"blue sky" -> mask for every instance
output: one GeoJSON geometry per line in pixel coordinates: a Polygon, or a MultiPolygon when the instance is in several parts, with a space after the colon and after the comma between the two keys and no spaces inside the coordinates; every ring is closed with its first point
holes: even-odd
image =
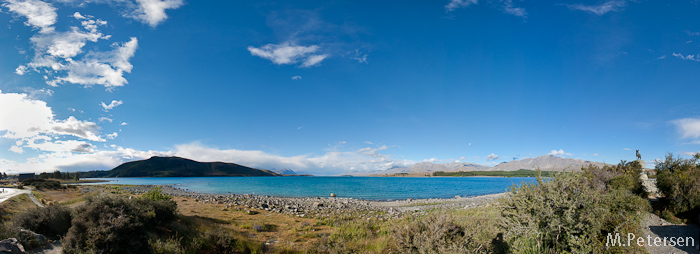
{"type": "Polygon", "coordinates": [[[612,163],[633,159],[636,148],[649,163],[671,152],[685,157],[700,150],[700,106],[697,102],[700,67],[700,4],[696,1],[533,1],[521,0],[369,1],[302,1],[62,0],[1,0],[0,9],[0,75],[0,172],[29,172],[109,169],[123,162],[157,155],[185,157],[203,161],[227,161],[260,168],[286,168],[316,174],[335,174],[351,170],[378,170],[425,161],[440,162],[462,161],[490,165],[519,158],[551,155],[612,163]]]}

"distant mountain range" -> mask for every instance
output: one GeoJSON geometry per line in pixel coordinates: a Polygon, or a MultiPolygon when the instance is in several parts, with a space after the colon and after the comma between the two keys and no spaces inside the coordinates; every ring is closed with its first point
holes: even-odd
{"type": "Polygon", "coordinates": [[[96,177],[192,177],[215,176],[278,176],[282,175],[268,170],[252,168],[232,163],[216,162],[198,162],[193,160],[177,157],[161,157],[155,156],[145,160],[133,161],[124,163],[109,171],[99,171],[81,172],[80,176],[85,178],[96,177]]]}
{"type": "Polygon", "coordinates": [[[563,158],[550,155],[544,155],[534,158],[527,158],[508,162],[504,162],[492,167],[471,163],[461,162],[439,163],[421,162],[408,167],[393,167],[386,170],[360,171],[354,171],[345,174],[358,176],[365,175],[378,175],[402,173],[430,173],[438,171],[448,172],[465,171],[515,171],[521,169],[528,169],[532,170],[539,169],[545,171],[556,171],[571,170],[576,171],[580,170],[582,166],[592,164],[601,167],[607,164],[604,163],[570,158],[563,158]]]}
{"type": "Polygon", "coordinates": [[[568,158],[563,158],[550,155],[544,155],[534,158],[528,158],[501,163],[491,168],[490,170],[511,171],[522,169],[538,169],[545,171],[555,171],[572,170],[576,171],[580,170],[582,166],[592,164],[601,167],[607,164],[606,163],[596,162],[584,160],[568,158]]]}
{"type": "Polygon", "coordinates": [[[288,168],[278,169],[273,168],[273,169],[269,170],[271,171],[279,174],[286,175],[296,175],[298,174],[294,171],[288,168]]]}

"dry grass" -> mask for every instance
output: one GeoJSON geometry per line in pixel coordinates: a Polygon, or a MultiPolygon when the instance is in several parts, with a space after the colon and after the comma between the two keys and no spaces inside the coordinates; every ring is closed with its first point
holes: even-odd
{"type": "Polygon", "coordinates": [[[309,218],[303,218],[261,210],[247,208],[243,206],[235,206],[227,209],[224,204],[209,204],[200,202],[196,202],[191,198],[176,197],[174,199],[178,204],[179,213],[184,216],[201,218],[246,235],[257,241],[266,242],[270,241],[275,243],[276,248],[281,248],[292,249],[301,251],[316,246],[323,236],[331,233],[331,227],[324,224],[321,220],[309,218]],[[244,211],[248,209],[259,213],[250,215],[244,211]],[[262,227],[262,230],[256,226],[262,227]]]}
{"type": "Polygon", "coordinates": [[[12,217],[16,214],[23,212],[29,209],[37,207],[30,199],[28,195],[23,194],[11,198],[0,204],[0,221],[8,219],[12,217]]]}

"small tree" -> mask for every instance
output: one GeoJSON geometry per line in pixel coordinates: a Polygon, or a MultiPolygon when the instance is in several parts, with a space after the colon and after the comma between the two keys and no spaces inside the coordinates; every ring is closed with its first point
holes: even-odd
{"type": "Polygon", "coordinates": [[[75,181],[79,181],[79,172],[76,171],[74,174],[74,179],[75,181]]]}

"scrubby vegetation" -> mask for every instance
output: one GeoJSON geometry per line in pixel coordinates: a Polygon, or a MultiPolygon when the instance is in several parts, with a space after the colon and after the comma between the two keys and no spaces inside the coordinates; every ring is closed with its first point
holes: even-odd
{"type": "MultiPolygon", "coordinates": [[[[592,171],[584,169],[587,174],[564,174],[547,181],[538,178],[538,184],[525,184],[512,190],[501,202],[502,209],[501,214],[504,219],[503,228],[506,240],[515,253],[560,253],[564,252],[583,253],[599,253],[606,252],[635,253],[634,247],[617,247],[617,249],[609,249],[605,246],[607,233],[625,232],[641,234],[642,211],[648,209],[648,201],[635,194],[632,186],[626,185],[618,186],[613,179],[623,179],[625,174],[614,175],[602,186],[596,185],[601,173],[608,175],[609,171],[596,170],[592,171]]],[[[587,169],[596,169],[590,165],[587,169]]]]}
{"type": "Polygon", "coordinates": [[[535,177],[539,176],[546,177],[550,177],[554,176],[557,172],[553,171],[541,171],[535,170],[521,169],[516,171],[469,171],[447,172],[439,171],[433,172],[432,176],[481,176],[504,177],[535,177]]]}
{"type": "Polygon", "coordinates": [[[60,189],[64,188],[59,181],[50,180],[34,178],[29,178],[31,179],[26,179],[22,181],[22,185],[27,186],[32,186],[38,189],[46,189],[51,190],[60,189]]]}
{"type": "Polygon", "coordinates": [[[57,239],[61,236],[64,236],[68,231],[71,226],[72,216],[72,210],[64,206],[48,206],[43,208],[33,208],[22,213],[14,217],[14,225],[43,235],[50,238],[57,239]]]}
{"type": "Polygon", "coordinates": [[[700,212],[700,153],[688,159],[683,159],[679,157],[674,158],[672,154],[668,154],[664,161],[657,161],[656,165],[657,177],[657,186],[663,197],[657,207],[661,216],[670,220],[677,220],[676,216],[691,220],[695,220],[700,212]]]}

